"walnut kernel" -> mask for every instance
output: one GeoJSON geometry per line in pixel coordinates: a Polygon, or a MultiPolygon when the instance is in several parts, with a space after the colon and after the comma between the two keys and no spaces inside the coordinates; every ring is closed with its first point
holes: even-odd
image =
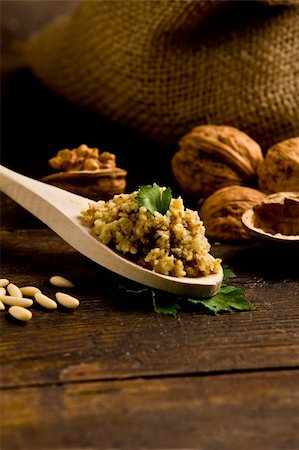
{"type": "Polygon", "coordinates": [[[111,168],[116,168],[115,155],[108,152],[100,153],[98,148],[90,148],[84,144],[83,144],[78,147],[72,150],[68,149],[63,149],[58,151],[57,155],[49,160],[50,167],[56,170],[65,171],[95,170],[111,168]]]}

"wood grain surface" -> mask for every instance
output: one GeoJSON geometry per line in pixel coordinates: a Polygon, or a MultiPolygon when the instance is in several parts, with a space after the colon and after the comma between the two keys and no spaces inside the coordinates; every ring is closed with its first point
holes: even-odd
{"type": "MultiPolygon", "coordinates": [[[[37,305],[33,309],[33,318],[28,324],[18,323],[4,312],[0,316],[1,331],[1,362],[3,447],[8,449],[35,448],[158,448],[247,449],[295,449],[298,445],[298,370],[299,363],[297,253],[288,253],[288,262],[277,273],[274,249],[251,245],[215,245],[212,252],[223,259],[237,275],[232,284],[245,287],[248,298],[255,304],[255,310],[248,312],[217,315],[208,314],[198,308],[182,305],[180,313],[173,317],[158,315],[153,312],[150,298],[143,294],[130,294],[119,288],[125,281],[96,265],[81,255],[33,218],[33,228],[28,227],[32,217],[11,201],[3,197],[4,215],[1,235],[2,247],[2,275],[18,285],[34,285],[53,298],[57,289],[49,283],[50,275],[59,274],[75,281],[76,287],[68,291],[80,299],[80,307],[71,313],[62,308],[48,312],[37,305]],[[12,228],[12,222],[18,225],[18,229],[12,228]]],[[[286,251],[279,250],[280,257],[286,251]]]]}
{"type": "Polygon", "coordinates": [[[298,371],[265,372],[260,373],[236,374],[201,377],[183,377],[124,380],[100,382],[71,383],[66,385],[49,385],[41,389],[36,387],[5,391],[2,398],[3,406],[6,412],[3,419],[3,428],[5,432],[3,443],[6,449],[70,448],[75,449],[80,448],[171,449],[186,448],[236,450],[247,449],[288,450],[298,448],[298,371]],[[40,447],[41,441],[45,446],[40,447]]]}

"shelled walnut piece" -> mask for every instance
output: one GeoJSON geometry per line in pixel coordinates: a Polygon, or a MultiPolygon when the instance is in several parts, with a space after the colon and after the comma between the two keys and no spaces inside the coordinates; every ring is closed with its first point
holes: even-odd
{"type": "Polygon", "coordinates": [[[262,151],[258,143],[241,131],[231,126],[207,125],[203,125],[194,128],[179,141],[179,151],[172,157],[172,168],[174,176],[184,192],[189,194],[198,198],[206,198],[217,190],[224,187],[234,185],[250,185],[254,180],[257,174],[257,169],[259,165],[263,160],[263,156],[262,151]]]}
{"type": "Polygon", "coordinates": [[[100,153],[98,148],[90,148],[83,144],[73,150],[67,149],[60,150],[57,155],[49,160],[50,167],[55,170],[60,170],[60,172],[43,177],[41,180],[58,187],[93,200],[107,200],[111,198],[116,194],[124,193],[126,185],[126,179],[127,171],[116,167],[116,158],[114,154],[107,152],[100,153]]]}
{"type": "Polygon", "coordinates": [[[116,167],[116,159],[114,154],[107,152],[100,153],[98,148],[89,148],[87,145],[83,144],[76,148],[71,150],[69,149],[63,149],[58,152],[57,155],[49,160],[49,164],[51,168],[65,172],[66,171],[98,170],[103,169],[111,169],[116,167]]]}
{"type": "Polygon", "coordinates": [[[242,186],[230,186],[218,190],[206,199],[199,210],[200,217],[206,229],[206,234],[208,238],[223,241],[238,241],[250,239],[242,225],[241,218],[244,212],[262,200],[266,196],[261,192],[254,189],[242,186]]]}

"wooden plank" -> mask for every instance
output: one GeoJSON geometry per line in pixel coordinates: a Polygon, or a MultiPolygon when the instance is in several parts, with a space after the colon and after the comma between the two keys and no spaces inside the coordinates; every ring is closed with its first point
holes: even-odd
{"type": "Polygon", "coordinates": [[[128,449],[153,448],[185,448],[233,450],[251,449],[288,450],[297,449],[299,445],[298,421],[299,391],[298,387],[299,375],[297,371],[282,372],[278,371],[216,376],[196,377],[180,377],[144,380],[143,379],[116,381],[77,383],[62,385],[54,385],[37,388],[23,388],[4,391],[2,395],[2,440],[3,448],[10,449],[70,448],[74,449],[93,448],[124,448],[128,449]]]}
{"type": "MultiPolygon", "coordinates": [[[[248,257],[253,251],[251,247],[234,249],[239,256],[232,267],[239,275],[234,281],[235,285],[245,285],[249,299],[255,304],[255,311],[214,316],[192,307],[185,306],[176,317],[157,315],[152,311],[151,300],[144,295],[134,295],[119,289],[118,285],[124,281],[100,268],[70,248],[48,229],[2,231],[2,274],[18,285],[37,285],[46,295],[54,296],[56,289],[48,283],[51,275],[60,274],[75,281],[77,285],[73,292],[81,301],[80,308],[70,313],[62,310],[46,311],[38,307],[33,308],[33,319],[27,324],[14,323],[5,313],[0,314],[2,333],[1,347],[2,357],[1,373],[3,386],[27,385],[80,380],[120,378],[162,374],[195,373],[265,368],[296,367],[299,362],[298,321],[298,282],[291,278],[275,281],[252,268],[252,274],[243,269],[248,263],[248,257]]],[[[233,262],[234,247],[222,246],[220,252],[229,254],[233,262]]]]}

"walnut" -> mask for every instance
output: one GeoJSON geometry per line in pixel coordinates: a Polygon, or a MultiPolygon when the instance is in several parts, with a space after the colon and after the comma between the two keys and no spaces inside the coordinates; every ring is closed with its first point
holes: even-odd
{"type": "Polygon", "coordinates": [[[258,182],[260,190],[267,193],[294,191],[299,191],[299,137],[296,137],[277,143],[268,149],[264,160],[260,165],[258,169],[258,182]]]}
{"type": "Polygon", "coordinates": [[[260,146],[246,134],[235,128],[228,126],[204,125],[194,128],[179,141],[179,149],[172,159],[172,168],[174,176],[183,191],[199,198],[206,198],[217,190],[223,187],[233,185],[242,185],[252,183],[257,173],[257,167],[263,160],[263,155],[260,146]]]}
{"type": "Polygon", "coordinates": [[[107,168],[116,168],[115,155],[108,152],[104,152],[100,154],[98,148],[90,148],[84,144],[83,144],[78,147],[72,150],[68,149],[63,149],[58,152],[56,156],[50,159],[49,162],[50,167],[56,170],[67,171],[93,170],[97,170],[107,168]]]}
{"type": "Polygon", "coordinates": [[[61,172],[43,177],[43,181],[82,196],[95,200],[107,200],[111,198],[116,194],[124,193],[126,185],[126,179],[127,171],[116,167],[116,159],[114,154],[107,152],[100,153],[98,148],[90,148],[83,144],[74,150],[66,149],[60,150],[57,155],[49,160],[50,167],[61,172]]]}
{"type": "Polygon", "coordinates": [[[204,201],[199,211],[200,218],[203,222],[206,229],[206,236],[212,239],[223,241],[238,241],[250,239],[242,224],[241,218],[244,212],[262,200],[266,196],[261,192],[254,189],[242,186],[229,186],[216,191],[204,201]]]}
{"type": "Polygon", "coordinates": [[[265,233],[275,234],[279,233],[286,236],[299,235],[299,192],[277,192],[279,193],[272,194],[266,197],[260,202],[253,207],[254,215],[254,227],[262,229],[265,233]]]}

